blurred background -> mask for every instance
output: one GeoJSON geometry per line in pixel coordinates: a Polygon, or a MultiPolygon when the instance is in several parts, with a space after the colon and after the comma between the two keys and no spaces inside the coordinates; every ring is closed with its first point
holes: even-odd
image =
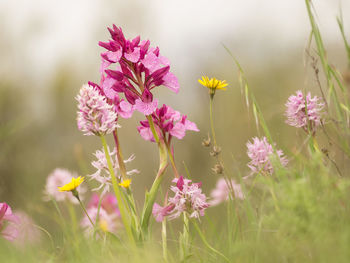
{"type": "MultiPolygon", "coordinates": [[[[249,83],[260,105],[277,145],[287,153],[302,142],[303,134],[285,124],[284,105],[289,95],[299,89],[311,90],[315,94],[320,94],[312,70],[305,62],[305,50],[310,32],[310,28],[304,1],[270,0],[165,1],[161,0],[144,1],[70,0],[53,1],[43,0],[0,0],[0,202],[6,202],[33,215],[40,224],[47,224],[40,216],[40,207],[45,207],[42,197],[47,175],[57,167],[67,168],[82,175],[92,174],[94,170],[90,163],[96,150],[101,148],[98,138],[83,135],[76,127],[76,102],[74,98],[82,84],[90,81],[99,82],[100,48],[97,41],[106,41],[109,37],[106,27],[115,24],[122,27],[127,39],[140,35],[142,39],[149,39],[152,46],[159,46],[162,54],[170,59],[172,72],[178,77],[181,89],[177,96],[166,88],[158,88],[156,95],[162,103],[166,103],[185,114],[198,125],[200,133],[188,132],[183,141],[175,141],[176,161],[180,171],[185,174],[184,161],[194,181],[203,181],[204,190],[208,195],[218,177],[211,170],[215,163],[209,155],[209,150],[201,145],[209,130],[209,100],[207,90],[199,85],[197,81],[203,74],[227,80],[229,86],[226,92],[217,92],[214,105],[214,117],[219,145],[223,145],[223,153],[227,169],[237,178],[239,169],[242,176],[247,173],[246,141],[258,134],[253,119],[249,116],[239,87],[236,67],[223,45],[227,46],[242,65],[249,83]]],[[[135,152],[136,158],[129,167],[138,169],[142,172],[134,177],[133,184],[139,203],[143,200],[144,190],[149,189],[158,166],[158,154],[155,144],[143,140],[135,129],[142,116],[136,112],[131,120],[121,120],[120,139],[125,157],[135,152]]],[[[350,36],[350,0],[315,0],[314,5],[318,15],[318,20],[330,61],[343,73],[348,70],[346,54],[336,20],[341,8],[344,17],[345,33],[350,36]]],[[[169,168],[168,179],[163,186],[167,186],[172,175],[169,168]]]]}

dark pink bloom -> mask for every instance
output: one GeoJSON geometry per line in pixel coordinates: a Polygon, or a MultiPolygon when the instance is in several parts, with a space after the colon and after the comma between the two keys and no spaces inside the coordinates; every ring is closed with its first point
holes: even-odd
{"type": "Polygon", "coordinates": [[[287,118],[286,123],[290,125],[298,128],[302,128],[307,132],[309,128],[313,133],[315,130],[321,123],[322,116],[322,112],[324,104],[320,98],[316,96],[312,97],[309,91],[306,96],[299,90],[296,94],[289,97],[287,103],[285,104],[287,108],[285,114],[287,118]]]}
{"type": "MultiPolygon", "coordinates": [[[[186,115],[181,115],[181,113],[172,109],[172,108],[164,104],[161,108],[159,108],[151,115],[157,131],[159,136],[168,142],[170,142],[171,138],[174,137],[181,139],[185,136],[186,130],[199,131],[195,123],[188,120],[186,115]]],[[[141,136],[146,140],[155,141],[152,133],[150,127],[148,120],[139,122],[142,125],[137,128],[141,136]]]]}
{"type": "MultiPolygon", "coordinates": [[[[157,102],[153,98],[151,91],[154,88],[162,85],[177,93],[179,89],[179,84],[175,75],[170,72],[170,61],[165,57],[160,55],[159,48],[150,47],[150,41],[141,41],[139,36],[133,39],[126,39],[121,29],[113,25],[113,28],[108,28],[112,39],[107,42],[99,42],[100,46],[107,50],[101,54],[102,62],[100,70],[101,74],[100,90],[110,99],[112,103],[118,103],[119,99],[115,100],[115,96],[119,98],[119,94],[124,94],[126,100],[137,110],[146,115],[152,114],[157,107],[157,102]]],[[[126,115],[120,114],[124,119],[124,116],[130,116],[130,114],[126,115]]]]}
{"type": "MultiPolygon", "coordinates": [[[[268,143],[266,136],[261,139],[254,137],[252,142],[248,141],[247,146],[247,155],[251,160],[248,164],[248,166],[251,170],[251,174],[260,173],[265,175],[273,173],[273,167],[270,159],[274,156],[274,151],[272,145],[268,143]]],[[[284,155],[282,150],[278,150],[276,151],[279,160],[282,166],[286,166],[288,162],[287,158],[284,155]]]]}
{"type": "Polygon", "coordinates": [[[202,193],[201,187],[201,183],[192,183],[192,181],[188,179],[184,179],[182,175],[178,178],[176,178],[172,181],[177,185],[171,186],[171,190],[175,193],[174,197],[169,198],[166,206],[162,207],[155,203],[153,210],[153,214],[157,222],[161,222],[165,216],[169,216],[169,219],[173,219],[178,217],[185,212],[189,214],[191,218],[199,218],[200,216],[204,216],[205,209],[209,207],[209,203],[207,203],[205,194],[202,193]]]}
{"type": "Polygon", "coordinates": [[[19,226],[20,220],[17,216],[13,214],[11,209],[9,205],[6,203],[0,203],[0,236],[10,241],[14,240],[18,237],[19,233],[19,226]]]}

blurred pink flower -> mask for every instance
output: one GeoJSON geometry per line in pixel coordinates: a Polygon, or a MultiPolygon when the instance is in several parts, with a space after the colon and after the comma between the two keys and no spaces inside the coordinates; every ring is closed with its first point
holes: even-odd
{"type": "MultiPolygon", "coordinates": [[[[70,182],[73,177],[78,177],[75,173],[73,174],[69,171],[65,169],[60,168],[56,168],[47,178],[46,184],[44,192],[44,198],[43,196],[44,201],[49,201],[53,199],[58,202],[65,201],[67,200],[75,204],[78,204],[78,202],[71,192],[60,192],[57,187],[61,187],[66,184],[70,182]]],[[[79,194],[79,196],[81,200],[83,199],[83,195],[86,191],[86,188],[84,186],[80,186],[77,190],[79,194]]]]}
{"type": "MultiPolygon", "coordinates": [[[[101,206],[106,212],[110,214],[113,213],[117,214],[119,217],[120,213],[117,202],[117,200],[114,194],[111,194],[109,193],[102,197],[101,206]]],[[[88,205],[88,208],[95,207],[97,208],[98,207],[99,199],[100,198],[98,194],[93,194],[88,205]]]]}
{"type": "Polygon", "coordinates": [[[229,200],[231,191],[233,191],[232,199],[240,199],[242,200],[246,198],[243,192],[240,184],[237,184],[232,178],[228,183],[231,185],[228,185],[225,179],[224,178],[220,178],[217,182],[216,187],[211,193],[212,200],[210,201],[210,205],[213,206],[217,205],[228,200],[229,200]]]}
{"type": "Polygon", "coordinates": [[[313,133],[315,130],[321,123],[322,116],[322,112],[324,105],[321,98],[314,96],[312,99],[310,91],[306,96],[299,90],[296,94],[289,97],[287,103],[285,104],[287,108],[285,114],[287,118],[286,123],[292,126],[299,128],[303,128],[307,133],[309,128],[313,133]]]}
{"type": "Polygon", "coordinates": [[[205,209],[209,207],[209,204],[207,203],[205,194],[202,193],[201,187],[201,183],[192,183],[192,181],[188,179],[184,179],[182,175],[178,178],[175,178],[172,182],[176,183],[176,186],[171,186],[171,190],[175,193],[174,197],[168,199],[168,204],[163,207],[156,203],[154,204],[152,213],[157,221],[161,222],[165,216],[169,216],[169,219],[173,219],[179,217],[182,213],[187,212],[191,218],[199,218],[200,216],[204,216],[205,209]]]}
{"type": "MultiPolygon", "coordinates": [[[[92,162],[92,166],[96,168],[97,170],[94,174],[88,175],[91,179],[92,180],[96,180],[100,185],[100,186],[94,189],[93,190],[93,191],[97,191],[101,189],[102,189],[102,196],[109,191],[109,187],[110,188],[112,184],[107,162],[103,148],[100,152],[100,150],[97,150],[95,154],[94,154],[97,159],[98,160],[92,162]]],[[[111,158],[112,166],[114,170],[115,175],[119,177],[120,176],[119,167],[116,154],[116,148],[111,152],[108,146],[108,151],[111,158]]],[[[140,172],[136,169],[132,169],[134,170],[127,171],[127,175],[131,175],[139,173],[140,172]]],[[[134,160],[135,159],[135,155],[131,155],[128,159],[124,160],[124,163],[128,163],[134,160]]]]}
{"type": "MultiPolygon", "coordinates": [[[[119,221],[119,215],[116,213],[108,213],[105,209],[101,207],[99,211],[98,224],[99,229],[103,231],[103,232],[107,232],[116,233],[116,231],[121,225],[119,221]]],[[[92,235],[94,231],[94,227],[91,223],[87,216],[85,215],[81,222],[81,224],[82,228],[86,230],[85,231],[86,236],[90,236],[92,235]]],[[[87,209],[87,212],[91,219],[95,224],[96,221],[98,212],[98,208],[94,206],[87,209]]]]}
{"type": "MultiPolygon", "coordinates": [[[[274,151],[272,145],[268,143],[266,136],[261,139],[254,137],[252,144],[249,140],[247,146],[248,150],[247,151],[248,157],[252,160],[248,164],[248,166],[251,170],[251,174],[260,173],[265,174],[273,174],[273,167],[270,158],[274,156],[274,151]]],[[[276,150],[277,154],[280,162],[281,162],[282,166],[286,166],[288,162],[287,158],[283,156],[283,150],[276,150]]]]}
{"type": "Polygon", "coordinates": [[[119,126],[116,121],[117,121],[117,114],[114,110],[114,108],[112,105],[108,104],[106,98],[100,94],[99,90],[92,86],[85,84],[81,88],[79,93],[76,98],[78,102],[78,112],[77,121],[79,130],[83,131],[85,135],[102,135],[111,133],[119,126]]]}
{"type": "Polygon", "coordinates": [[[19,233],[19,225],[20,221],[18,217],[12,213],[11,207],[6,203],[0,203],[0,236],[10,241],[13,241],[18,237],[19,233]]]}
{"type": "Polygon", "coordinates": [[[22,248],[25,248],[26,246],[35,244],[39,242],[41,238],[41,234],[38,228],[36,227],[34,222],[30,216],[26,213],[22,211],[15,211],[14,214],[19,218],[19,222],[17,226],[18,231],[18,235],[15,241],[14,240],[14,244],[22,248]]]}
{"type": "MultiPolygon", "coordinates": [[[[172,136],[177,137],[175,138],[181,139],[185,136],[186,130],[199,131],[195,123],[188,120],[186,115],[181,115],[181,113],[172,109],[170,106],[164,105],[160,108],[159,108],[151,115],[157,131],[159,136],[168,142],[170,142],[172,136]],[[167,138],[163,138],[163,135],[167,136],[167,138]]],[[[155,141],[152,133],[150,127],[148,120],[140,121],[141,126],[137,128],[141,136],[146,140],[155,141]]]]}

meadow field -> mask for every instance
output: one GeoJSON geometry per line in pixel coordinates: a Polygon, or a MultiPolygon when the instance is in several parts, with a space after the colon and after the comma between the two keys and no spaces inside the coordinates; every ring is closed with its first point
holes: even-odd
{"type": "MultiPolygon", "coordinates": [[[[260,36],[258,21],[253,21],[242,42],[236,41],[235,32],[224,28],[215,33],[209,22],[198,32],[180,39],[172,30],[166,31],[167,36],[157,38],[157,28],[138,21],[151,20],[152,8],[135,2],[111,4],[118,12],[117,21],[101,25],[97,32],[86,30],[74,40],[80,55],[60,55],[56,65],[51,61],[56,55],[46,50],[54,41],[49,39],[31,43],[25,41],[42,30],[38,16],[19,39],[5,26],[0,26],[4,33],[0,43],[0,147],[0,262],[238,262],[350,262],[350,35],[350,14],[347,3],[339,8],[336,16],[332,17],[335,30],[324,33],[317,1],[305,0],[300,21],[302,30],[298,36],[280,36],[279,42],[270,37],[271,25],[260,36]],[[263,42],[250,43],[250,33],[259,35],[263,42]],[[83,37],[91,34],[96,41],[82,41],[83,37]],[[196,34],[207,36],[196,43],[196,34]],[[292,47],[282,44],[293,40],[296,44],[292,47]],[[144,36],[136,30],[144,32],[151,28],[151,32],[144,36]],[[128,22],[118,24],[120,16],[128,22]]],[[[194,12],[193,24],[200,23],[200,16],[194,12]]],[[[199,12],[210,6],[198,3],[199,12]]],[[[197,26],[188,24],[189,29],[197,26]]]]}

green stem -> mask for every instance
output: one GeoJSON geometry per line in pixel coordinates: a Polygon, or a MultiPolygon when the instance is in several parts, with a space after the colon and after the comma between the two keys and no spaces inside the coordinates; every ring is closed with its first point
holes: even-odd
{"type": "Polygon", "coordinates": [[[193,220],[192,222],[196,229],[202,241],[205,245],[209,249],[220,256],[224,259],[226,260],[224,261],[230,262],[230,261],[227,257],[217,250],[210,245],[207,241],[204,235],[198,225],[197,222],[193,220]]]}
{"type": "Polygon", "coordinates": [[[163,257],[166,263],[167,261],[168,263],[167,247],[167,231],[166,224],[166,220],[165,218],[162,222],[162,243],[163,253],[163,257]]]}
{"type": "Polygon", "coordinates": [[[107,162],[109,171],[111,176],[112,185],[117,199],[122,221],[126,230],[129,239],[132,244],[135,244],[135,242],[130,226],[126,208],[122,198],[121,192],[117,182],[117,179],[115,175],[108,149],[107,144],[105,137],[102,135],[100,136],[106,157],[107,162]]]}
{"type": "Polygon", "coordinates": [[[77,195],[76,197],[82,209],[88,218],[93,227],[95,227],[93,222],[87,212],[84,205],[82,203],[79,197],[77,195]]]}
{"type": "Polygon", "coordinates": [[[216,139],[215,131],[214,128],[213,115],[212,111],[213,113],[213,98],[211,95],[210,100],[210,119],[211,131],[214,143],[214,146],[217,146],[216,139]]]}
{"type": "Polygon", "coordinates": [[[166,144],[167,150],[169,157],[174,173],[175,177],[178,178],[180,177],[176,166],[175,163],[174,157],[171,151],[170,146],[168,143],[166,144]]]}

